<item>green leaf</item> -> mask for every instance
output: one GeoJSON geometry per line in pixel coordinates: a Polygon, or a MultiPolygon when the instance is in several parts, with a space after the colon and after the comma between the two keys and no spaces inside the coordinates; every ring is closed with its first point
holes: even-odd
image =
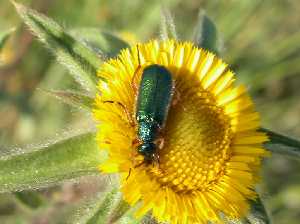
{"type": "Polygon", "coordinates": [[[251,201],[251,208],[248,214],[245,218],[239,219],[231,219],[227,217],[223,217],[225,223],[230,224],[271,224],[271,222],[266,210],[260,198],[258,197],[255,201],[251,201]]]}
{"type": "Polygon", "coordinates": [[[263,204],[263,203],[259,197],[256,200],[251,202],[251,210],[247,217],[248,223],[253,224],[271,224],[271,221],[263,204]]]}
{"type": "Polygon", "coordinates": [[[12,152],[0,155],[0,192],[4,192],[19,191],[29,189],[33,189],[57,183],[69,179],[73,179],[82,176],[98,173],[98,166],[105,158],[105,154],[99,150],[95,140],[95,133],[86,133],[63,140],[57,142],[53,144],[47,144],[38,148],[28,152],[24,151],[12,152]]]}
{"type": "Polygon", "coordinates": [[[113,223],[109,218],[112,212],[119,200],[121,200],[121,196],[117,189],[115,188],[114,188],[107,194],[105,196],[99,205],[97,209],[93,215],[86,221],[86,224],[94,224],[109,223],[113,223]]]}
{"type": "Polygon", "coordinates": [[[18,201],[27,207],[31,208],[32,209],[36,209],[44,205],[45,205],[46,201],[45,200],[39,192],[33,191],[25,191],[23,192],[18,192],[14,193],[15,196],[18,201]]]}
{"type": "Polygon", "coordinates": [[[86,94],[73,91],[68,91],[50,90],[41,90],[44,91],[51,96],[55,97],[60,100],[67,104],[77,107],[81,109],[85,109],[89,111],[93,108],[94,100],[91,96],[86,95],[86,94]]]}
{"type": "Polygon", "coordinates": [[[280,154],[286,156],[296,159],[300,159],[300,141],[274,132],[264,128],[260,129],[265,132],[269,137],[270,141],[264,144],[267,149],[274,153],[280,154]]]}
{"type": "Polygon", "coordinates": [[[136,208],[135,207],[131,207],[127,212],[115,222],[117,224],[141,224],[139,223],[148,224],[154,224],[157,222],[150,222],[152,221],[150,217],[149,219],[148,215],[145,216],[138,219],[134,217],[134,213],[136,212],[136,208]]]}
{"type": "Polygon", "coordinates": [[[65,31],[61,26],[51,19],[43,15],[16,2],[12,1],[17,10],[17,11],[24,21],[30,28],[33,32],[52,52],[56,56],[58,61],[68,69],[77,82],[81,84],[84,89],[94,94],[96,90],[96,86],[97,78],[96,73],[101,64],[101,60],[99,56],[93,51],[89,47],[77,40],[65,31]]]}
{"type": "Polygon", "coordinates": [[[123,201],[121,193],[120,194],[118,184],[115,180],[110,188],[104,192],[99,192],[95,197],[87,199],[82,203],[79,206],[75,211],[74,215],[71,215],[71,218],[66,223],[90,224],[114,223],[115,223],[128,211],[130,207],[127,203],[123,201]]]}
{"type": "Polygon", "coordinates": [[[204,10],[199,10],[198,20],[194,31],[194,35],[193,40],[195,44],[200,47],[212,52],[216,54],[218,54],[217,40],[217,29],[214,23],[206,14],[204,10]]]}
{"type": "Polygon", "coordinates": [[[171,17],[171,13],[167,7],[163,6],[162,5],[161,14],[161,36],[163,40],[170,39],[178,39],[177,37],[175,24],[172,15],[171,17]]]}
{"type": "Polygon", "coordinates": [[[74,36],[75,36],[83,42],[85,43],[93,49],[96,53],[101,54],[102,54],[107,57],[115,57],[119,54],[120,50],[130,47],[128,43],[120,38],[116,35],[110,32],[99,30],[101,29],[95,28],[76,28],[78,29],[73,29],[69,32],[74,36]]]}
{"type": "Polygon", "coordinates": [[[10,29],[6,31],[0,33],[0,54],[1,52],[1,51],[4,46],[6,42],[10,36],[15,30],[15,28],[11,28],[13,29],[10,29]]]}
{"type": "Polygon", "coordinates": [[[128,203],[123,200],[122,195],[119,191],[119,184],[118,179],[114,178],[110,182],[112,181],[111,186],[105,192],[101,192],[91,199],[85,200],[76,211],[71,219],[68,220],[67,223],[90,224],[114,223],[119,224],[126,224],[153,223],[155,222],[149,222],[149,217],[144,217],[137,219],[133,216],[136,211],[136,207],[131,207],[128,203]]]}
{"type": "MultiPolygon", "coordinates": [[[[111,223],[115,223],[123,217],[126,216],[128,216],[128,212],[132,211],[131,210],[131,208],[129,204],[122,199],[122,196],[120,196],[120,198],[118,202],[113,210],[113,211],[110,215],[109,220],[111,223]]],[[[137,220],[136,218],[135,220],[137,220]]]]}

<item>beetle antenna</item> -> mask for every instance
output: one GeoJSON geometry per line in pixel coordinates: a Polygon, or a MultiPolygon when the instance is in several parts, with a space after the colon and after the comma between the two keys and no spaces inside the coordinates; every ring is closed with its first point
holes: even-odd
{"type": "Polygon", "coordinates": [[[138,73],[141,68],[141,62],[140,55],[139,44],[136,45],[137,50],[138,62],[138,66],[134,73],[133,78],[132,76],[131,84],[133,89],[136,94],[138,90],[138,89],[135,83],[135,80],[138,73]]]}
{"type": "Polygon", "coordinates": [[[141,66],[140,53],[139,48],[139,44],[137,44],[137,48],[138,58],[138,62],[139,66],[141,66]]]}

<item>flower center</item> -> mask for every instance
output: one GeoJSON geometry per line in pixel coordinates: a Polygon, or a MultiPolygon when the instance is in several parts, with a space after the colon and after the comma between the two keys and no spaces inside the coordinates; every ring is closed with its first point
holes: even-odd
{"type": "Polygon", "coordinates": [[[226,161],[229,159],[229,148],[232,136],[229,119],[224,113],[223,109],[217,106],[215,101],[211,94],[204,90],[201,91],[200,87],[187,89],[179,88],[180,95],[178,103],[170,108],[167,123],[163,135],[165,143],[163,148],[159,152],[160,160],[159,169],[154,172],[154,168],[149,166],[150,173],[163,185],[167,185],[173,188],[174,191],[181,191],[204,190],[221,177],[224,173],[226,161]]]}

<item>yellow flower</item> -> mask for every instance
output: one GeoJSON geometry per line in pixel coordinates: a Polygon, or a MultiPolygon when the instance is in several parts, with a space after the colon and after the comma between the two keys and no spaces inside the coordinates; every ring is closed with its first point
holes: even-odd
{"type": "Polygon", "coordinates": [[[108,160],[100,165],[101,172],[111,173],[116,172],[121,173],[121,188],[125,200],[131,205],[139,205],[136,216],[141,217],[151,210],[153,216],[159,221],[168,221],[173,224],[198,223],[206,223],[210,221],[222,224],[221,213],[230,218],[237,219],[246,215],[249,207],[249,199],[255,199],[256,195],[254,188],[259,179],[258,175],[261,159],[268,154],[261,146],[267,139],[266,134],[256,131],[260,124],[258,113],[254,111],[254,106],[244,86],[234,87],[234,75],[228,68],[226,64],[211,53],[196,47],[191,43],[180,43],[173,40],[166,41],[153,41],[133,47],[122,51],[118,58],[107,61],[99,71],[99,76],[104,77],[106,82],[100,81],[98,87],[100,92],[96,98],[94,117],[99,123],[99,130],[97,140],[101,149],[108,152],[108,160]],[[170,107],[166,125],[163,131],[164,147],[159,150],[159,166],[151,164],[136,162],[143,160],[143,156],[138,154],[134,143],[137,138],[137,125],[131,125],[128,116],[134,119],[135,109],[136,93],[132,83],[136,76],[140,76],[144,67],[151,64],[157,64],[162,65],[170,71],[175,81],[175,89],[178,102],[170,107]],[[104,103],[110,100],[114,103],[104,103]]]}

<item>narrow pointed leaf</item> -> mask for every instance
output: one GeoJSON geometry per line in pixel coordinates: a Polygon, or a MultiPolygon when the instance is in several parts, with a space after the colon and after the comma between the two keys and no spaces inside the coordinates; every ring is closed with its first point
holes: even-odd
{"type": "Polygon", "coordinates": [[[128,204],[123,203],[122,196],[118,189],[118,183],[115,183],[104,192],[99,192],[94,198],[89,198],[79,205],[75,212],[71,217],[66,223],[90,224],[114,223],[126,212],[129,208],[128,204]]]}
{"type": "Polygon", "coordinates": [[[162,5],[161,14],[161,37],[163,40],[168,39],[177,39],[177,37],[175,25],[173,18],[171,14],[171,13],[167,7],[163,6],[162,5]]]}
{"type": "Polygon", "coordinates": [[[248,223],[253,224],[271,224],[271,221],[263,204],[263,203],[260,198],[257,198],[256,200],[251,203],[251,210],[247,218],[248,223]]]}
{"type": "Polygon", "coordinates": [[[223,217],[224,222],[227,224],[271,224],[271,222],[266,210],[260,198],[258,197],[255,201],[251,201],[251,208],[247,216],[241,219],[232,219],[227,217],[223,217]]]}
{"type": "Polygon", "coordinates": [[[198,46],[207,50],[216,53],[214,54],[218,54],[217,39],[217,29],[214,23],[206,14],[204,10],[200,10],[198,17],[198,21],[195,28],[194,33],[193,41],[198,46]]]}
{"type": "Polygon", "coordinates": [[[94,93],[96,89],[96,85],[95,84],[97,79],[96,74],[97,70],[101,63],[100,57],[88,47],[70,35],[58,24],[53,20],[43,15],[16,2],[12,1],[18,12],[21,17],[39,39],[41,41],[48,47],[57,58],[57,60],[69,70],[71,74],[82,86],[86,90],[92,93],[94,93]]]}
{"type": "Polygon", "coordinates": [[[248,220],[249,219],[238,219],[232,220],[234,219],[225,218],[225,221],[223,221],[227,224],[250,224],[248,220]]]}
{"type": "Polygon", "coordinates": [[[99,206],[95,212],[86,222],[86,224],[95,224],[108,223],[112,223],[114,222],[110,222],[109,217],[113,211],[121,197],[121,196],[117,189],[115,187],[112,191],[105,195],[99,206]]]}
{"type": "Polygon", "coordinates": [[[109,220],[111,223],[115,223],[119,220],[129,212],[131,208],[129,204],[122,199],[122,197],[120,197],[118,202],[114,209],[109,218],[109,220]]]}
{"type": "MultiPolygon", "coordinates": [[[[135,207],[131,207],[127,212],[115,222],[117,224],[138,224],[142,223],[145,224],[149,224],[152,222],[149,222],[149,217],[147,215],[144,217],[138,218],[134,217],[134,213],[136,212],[136,208],[135,207]]],[[[155,221],[153,224],[156,223],[155,221]]]]}
{"type": "Polygon", "coordinates": [[[70,105],[81,109],[85,109],[89,111],[91,111],[91,110],[93,106],[94,100],[92,97],[82,93],[80,93],[73,91],[68,91],[50,90],[42,90],[44,91],[51,96],[55,97],[65,103],[70,105]]]}
{"type": "Polygon", "coordinates": [[[46,203],[45,198],[43,198],[41,194],[39,192],[33,191],[25,191],[23,192],[18,192],[14,193],[14,194],[16,198],[19,202],[20,203],[25,206],[31,209],[36,209],[45,205],[46,203]]]}
{"type": "Polygon", "coordinates": [[[265,147],[271,151],[271,152],[279,154],[290,157],[296,159],[300,159],[300,141],[274,132],[267,129],[262,128],[261,130],[265,132],[269,137],[269,142],[265,143],[265,147]]]}
{"type": "Polygon", "coordinates": [[[4,46],[6,42],[10,36],[15,30],[14,28],[9,30],[8,30],[4,32],[1,32],[0,35],[0,54],[1,52],[1,51],[4,46]]]}
{"type": "Polygon", "coordinates": [[[110,32],[104,31],[97,28],[76,28],[78,29],[73,29],[69,32],[75,36],[83,42],[85,43],[98,54],[104,55],[102,56],[105,57],[113,57],[117,56],[120,52],[120,50],[124,49],[129,47],[129,44],[125,41],[120,38],[116,35],[110,32]]]}
{"type": "Polygon", "coordinates": [[[87,133],[76,136],[51,144],[46,144],[46,145],[29,152],[23,151],[25,152],[20,151],[11,155],[2,155],[0,158],[0,192],[4,192],[19,191],[29,189],[35,189],[41,187],[46,186],[60,182],[64,180],[71,179],[86,175],[98,173],[98,165],[101,163],[105,156],[98,148],[95,139],[95,133],[87,133]]]}

